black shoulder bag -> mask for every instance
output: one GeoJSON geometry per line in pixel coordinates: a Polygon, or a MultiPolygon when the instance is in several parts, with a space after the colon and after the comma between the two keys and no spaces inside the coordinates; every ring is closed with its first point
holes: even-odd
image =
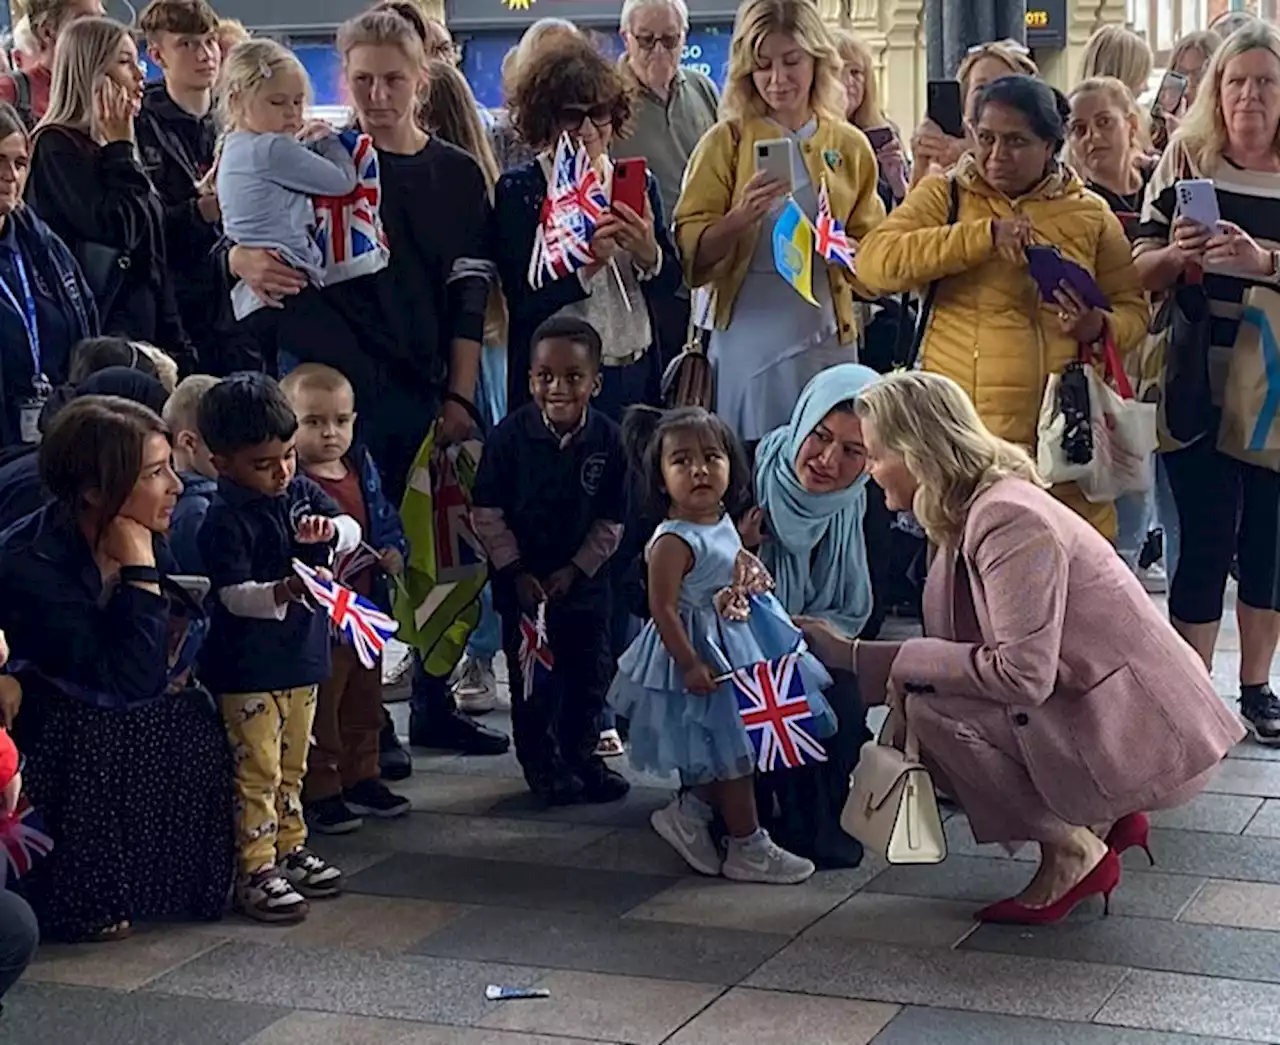
{"type": "MultiPolygon", "coordinates": [[[[916,365],[941,280],[934,280],[928,286],[914,326],[905,321],[909,313],[910,292],[902,296],[902,321],[899,327],[899,335],[895,353],[895,368],[912,370],[916,365]]],[[[949,179],[949,204],[946,223],[949,227],[957,222],[959,207],[959,187],[954,177],[949,179]]]]}

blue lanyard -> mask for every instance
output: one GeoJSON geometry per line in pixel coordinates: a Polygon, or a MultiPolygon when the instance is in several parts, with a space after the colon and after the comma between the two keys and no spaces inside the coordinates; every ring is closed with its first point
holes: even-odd
{"type": "Polygon", "coordinates": [[[15,250],[11,253],[22,291],[24,300],[21,306],[6,281],[0,278],[0,286],[5,296],[21,316],[27,337],[33,361],[33,381],[38,382],[43,373],[36,304],[31,289],[24,261],[20,252],[15,250]]]}

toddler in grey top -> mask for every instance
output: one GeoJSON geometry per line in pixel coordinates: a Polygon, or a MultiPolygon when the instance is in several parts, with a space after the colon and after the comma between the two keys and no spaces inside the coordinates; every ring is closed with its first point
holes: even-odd
{"type": "MultiPolygon", "coordinates": [[[[309,89],[308,78],[297,57],[281,45],[270,40],[256,40],[237,46],[228,57],[223,74],[221,109],[228,132],[223,142],[217,170],[216,185],[225,233],[235,245],[273,249],[290,265],[306,273],[313,286],[323,284],[323,257],[314,237],[315,215],[311,196],[344,196],[355,190],[357,175],[352,155],[331,131],[308,143],[299,140],[309,89]]],[[[265,304],[242,280],[231,291],[235,317],[240,320],[265,304]]]]}

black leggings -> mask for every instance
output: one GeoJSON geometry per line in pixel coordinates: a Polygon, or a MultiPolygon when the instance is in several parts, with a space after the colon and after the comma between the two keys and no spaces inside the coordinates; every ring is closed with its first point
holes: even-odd
{"type": "Polygon", "coordinates": [[[1224,589],[1233,554],[1239,562],[1239,601],[1247,607],[1280,611],[1280,474],[1236,460],[1216,450],[1211,436],[1163,457],[1178,512],[1180,552],[1170,594],[1170,612],[1175,619],[1188,624],[1213,623],[1222,618],[1224,589]]]}

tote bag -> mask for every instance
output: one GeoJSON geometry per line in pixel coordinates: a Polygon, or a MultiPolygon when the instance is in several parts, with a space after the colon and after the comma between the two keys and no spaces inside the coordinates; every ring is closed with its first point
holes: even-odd
{"type": "Polygon", "coordinates": [[[1218,437],[1218,447],[1224,454],[1280,472],[1280,348],[1276,339],[1280,332],[1280,294],[1270,288],[1252,287],[1246,293],[1240,326],[1232,352],[1224,390],[1222,416],[1218,437]]]}

